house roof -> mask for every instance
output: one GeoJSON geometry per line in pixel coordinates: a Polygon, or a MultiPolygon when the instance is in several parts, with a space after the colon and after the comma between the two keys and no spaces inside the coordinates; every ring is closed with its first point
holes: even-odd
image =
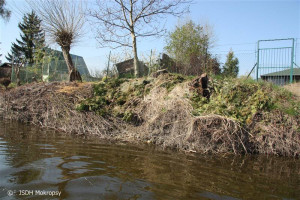
{"type": "MultiPolygon", "coordinates": [[[[290,69],[288,69],[280,71],[267,74],[261,75],[261,77],[274,76],[290,76],[290,69]]],[[[300,76],[300,68],[293,68],[293,76],[300,76]]]]}
{"type": "Polygon", "coordinates": [[[132,58],[115,64],[117,66],[118,66],[129,63],[133,63],[134,59],[132,58]]]}

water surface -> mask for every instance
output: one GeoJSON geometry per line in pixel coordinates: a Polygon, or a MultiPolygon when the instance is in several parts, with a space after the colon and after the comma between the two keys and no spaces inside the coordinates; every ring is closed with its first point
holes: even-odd
{"type": "Polygon", "coordinates": [[[174,152],[157,150],[148,146],[135,146],[126,144],[111,144],[107,142],[102,142],[93,137],[86,138],[67,135],[49,130],[42,130],[36,127],[15,122],[0,121],[0,199],[85,199],[89,200],[96,199],[202,199],[225,200],[250,199],[300,199],[300,165],[299,160],[284,158],[261,156],[245,156],[247,157],[186,155],[174,152]],[[59,191],[61,195],[42,195],[34,191],[59,191]]]}

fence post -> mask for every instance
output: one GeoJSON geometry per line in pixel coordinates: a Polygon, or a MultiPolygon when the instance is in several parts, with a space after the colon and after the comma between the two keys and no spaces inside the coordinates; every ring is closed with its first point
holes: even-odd
{"type": "Polygon", "coordinates": [[[14,66],[14,56],[12,56],[12,64],[11,77],[11,82],[13,82],[14,66]]]}
{"type": "Polygon", "coordinates": [[[106,77],[105,82],[107,80],[109,71],[110,59],[111,55],[111,51],[110,51],[108,59],[107,69],[106,73],[106,77]]]}
{"type": "Polygon", "coordinates": [[[294,39],[293,37],[292,42],[291,57],[291,62],[290,77],[290,83],[294,82],[293,81],[293,71],[294,57],[294,39]]]}
{"type": "Polygon", "coordinates": [[[49,55],[48,66],[47,71],[48,75],[48,77],[47,78],[49,83],[50,70],[50,67],[49,66],[51,61],[51,57],[49,55]]]}
{"type": "Polygon", "coordinates": [[[44,82],[44,67],[45,59],[46,55],[43,56],[42,69],[42,82],[44,82]]]}
{"type": "Polygon", "coordinates": [[[150,58],[148,72],[148,77],[150,74],[150,70],[152,67],[152,50],[151,48],[150,58]]]}
{"type": "Polygon", "coordinates": [[[27,68],[28,64],[26,63],[24,64],[25,74],[25,79],[27,84],[28,82],[28,75],[27,70],[28,66],[27,68]]]}
{"type": "Polygon", "coordinates": [[[256,77],[257,82],[258,81],[259,67],[259,42],[258,40],[257,49],[257,66],[256,77]]]}

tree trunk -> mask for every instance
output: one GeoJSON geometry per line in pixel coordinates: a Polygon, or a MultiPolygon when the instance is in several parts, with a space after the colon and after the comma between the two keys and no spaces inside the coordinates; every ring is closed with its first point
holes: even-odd
{"type": "Polygon", "coordinates": [[[69,74],[69,80],[70,82],[77,81],[81,81],[82,83],[82,79],[80,74],[75,68],[73,64],[73,62],[69,52],[70,51],[70,47],[60,47],[62,48],[63,56],[65,60],[66,64],[68,68],[69,74]]]}
{"type": "Polygon", "coordinates": [[[140,75],[140,70],[138,58],[137,53],[136,37],[134,33],[131,33],[133,45],[134,62],[134,75],[135,77],[139,77],[140,75]]]}

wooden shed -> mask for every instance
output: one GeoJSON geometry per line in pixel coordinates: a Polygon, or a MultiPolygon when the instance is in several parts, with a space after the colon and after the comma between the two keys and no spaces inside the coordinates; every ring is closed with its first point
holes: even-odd
{"type": "Polygon", "coordinates": [[[10,63],[4,63],[0,65],[0,78],[11,78],[12,67],[10,63]]]}
{"type": "MultiPolygon", "coordinates": [[[[129,59],[122,62],[120,62],[116,64],[115,65],[118,71],[120,77],[121,77],[125,76],[129,74],[133,75],[134,73],[134,59],[132,58],[133,59],[129,59]]],[[[139,63],[141,72],[140,70],[141,75],[146,75],[148,72],[148,67],[142,62],[139,63]]]]}

